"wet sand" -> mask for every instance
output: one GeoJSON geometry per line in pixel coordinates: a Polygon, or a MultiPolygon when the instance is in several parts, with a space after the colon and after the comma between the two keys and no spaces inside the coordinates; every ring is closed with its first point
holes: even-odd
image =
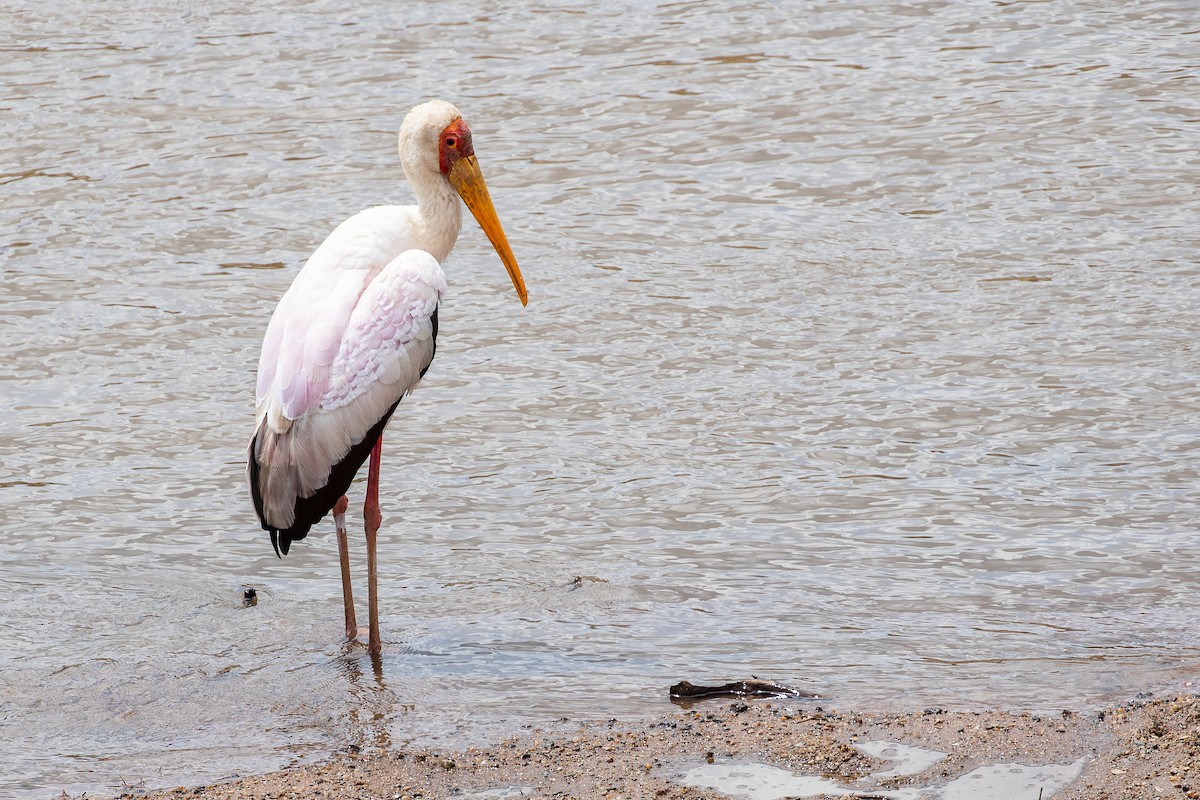
{"type": "MultiPolygon", "coordinates": [[[[683,800],[734,796],[768,798],[791,796],[781,789],[772,793],[752,778],[739,781],[750,788],[745,795],[683,784],[684,773],[705,766],[767,764],[801,776],[823,776],[842,788],[822,796],[866,798],[915,796],[918,787],[945,788],[945,796],[1025,798],[1028,788],[1008,795],[966,790],[974,771],[997,764],[1073,766],[1068,785],[1048,783],[1042,796],[1065,800],[1126,800],[1200,797],[1200,704],[1196,695],[1184,694],[1168,698],[1150,698],[1099,711],[1045,715],[1002,712],[948,712],[932,709],[909,713],[857,713],[820,707],[821,700],[798,704],[766,700],[710,700],[649,721],[569,723],[530,731],[484,747],[453,751],[430,749],[342,753],[324,763],[214,785],[124,794],[120,797],[236,799],[347,798],[409,799],[542,797],[555,798],[657,798],[683,800]],[[945,757],[913,774],[885,776],[898,763],[864,755],[855,745],[873,741],[889,741],[945,753],[945,757]]],[[[1026,800],[1036,800],[1041,789],[1034,789],[1026,800]]]]}

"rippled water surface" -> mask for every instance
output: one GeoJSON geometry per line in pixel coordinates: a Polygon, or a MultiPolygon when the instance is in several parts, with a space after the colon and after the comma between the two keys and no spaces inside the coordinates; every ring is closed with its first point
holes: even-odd
{"type": "Polygon", "coordinates": [[[64,3],[0,7],[0,200],[3,420],[0,424],[0,795],[28,796],[210,781],[360,746],[477,739],[545,720],[663,712],[669,684],[767,677],[821,693],[835,706],[1078,708],[1185,681],[1200,662],[1198,308],[1200,304],[1200,20],[1191,1],[1168,2],[454,3],[64,3]],[[278,561],[250,511],[242,474],[258,348],[270,311],[308,254],[337,222],[364,206],[408,200],[395,154],[395,132],[407,107],[436,94],[462,108],[532,296],[524,311],[482,235],[470,223],[451,261],[437,359],[422,389],[403,404],[385,439],[381,553],[384,653],[379,663],[341,642],[340,588],[330,524],[278,561]],[[258,606],[242,607],[242,587],[257,588],[258,606]]]}

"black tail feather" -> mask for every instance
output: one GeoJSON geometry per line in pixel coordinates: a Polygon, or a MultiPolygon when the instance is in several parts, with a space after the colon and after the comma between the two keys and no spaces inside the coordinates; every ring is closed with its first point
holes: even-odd
{"type": "Polygon", "coordinates": [[[326,484],[310,496],[295,500],[295,517],[292,526],[285,528],[273,527],[265,518],[264,503],[259,484],[259,466],[257,456],[258,433],[250,444],[248,455],[248,474],[253,504],[262,528],[269,532],[272,545],[279,558],[288,553],[291,543],[305,538],[312,526],[319,522],[333,507],[339,498],[346,494],[356,474],[367,459],[400,401],[396,401],[358,444],[353,445],[345,457],[331,468],[326,484]]]}

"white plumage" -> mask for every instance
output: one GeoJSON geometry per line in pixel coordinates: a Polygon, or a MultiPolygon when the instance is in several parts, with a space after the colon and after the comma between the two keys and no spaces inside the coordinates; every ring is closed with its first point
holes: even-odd
{"type": "Polygon", "coordinates": [[[293,527],[295,500],[312,495],[326,483],[332,466],[338,464],[396,402],[414,389],[433,359],[435,346],[431,319],[447,289],[445,274],[433,256],[423,250],[407,250],[395,258],[369,282],[353,307],[335,348],[326,341],[333,326],[322,326],[314,350],[321,358],[310,360],[310,378],[296,382],[294,369],[279,374],[294,380],[268,387],[258,406],[260,450],[258,457],[265,519],[281,531],[293,527]]]}

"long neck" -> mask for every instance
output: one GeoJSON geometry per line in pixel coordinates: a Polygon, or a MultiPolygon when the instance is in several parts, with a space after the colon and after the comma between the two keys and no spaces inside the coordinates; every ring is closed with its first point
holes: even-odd
{"type": "Polygon", "coordinates": [[[413,233],[417,246],[433,255],[440,262],[444,262],[452,250],[461,228],[462,214],[459,199],[447,180],[439,173],[422,170],[413,170],[411,175],[407,169],[406,175],[417,199],[417,218],[413,233]]]}

